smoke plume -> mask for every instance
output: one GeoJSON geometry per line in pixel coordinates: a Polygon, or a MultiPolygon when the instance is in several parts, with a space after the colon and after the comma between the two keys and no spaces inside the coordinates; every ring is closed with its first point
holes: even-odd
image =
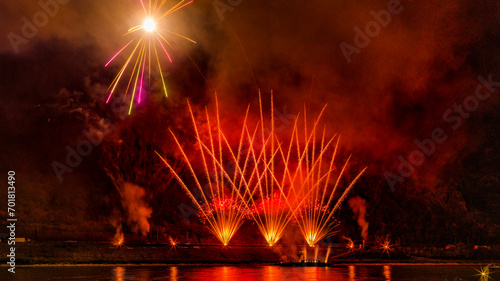
{"type": "Polygon", "coordinates": [[[360,197],[361,196],[355,196],[357,197],[349,198],[348,203],[350,208],[353,212],[354,213],[354,217],[357,221],[361,229],[361,236],[363,239],[363,241],[366,241],[368,233],[368,229],[369,225],[365,218],[366,214],[366,200],[360,197]]]}
{"type": "Polygon", "coordinates": [[[127,222],[132,229],[135,233],[139,233],[145,237],[150,230],[150,225],[148,220],[151,216],[152,212],[152,208],[146,203],[144,198],[146,194],[145,190],[141,187],[132,183],[125,182],[121,191],[122,201],[123,206],[127,213],[127,222]]]}

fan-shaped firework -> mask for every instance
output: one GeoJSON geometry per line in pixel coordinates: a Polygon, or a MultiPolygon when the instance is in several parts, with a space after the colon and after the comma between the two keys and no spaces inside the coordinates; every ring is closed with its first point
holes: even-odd
{"type": "MultiPolygon", "coordinates": [[[[260,122],[251,136],[248,131],[248,140],[250,144],[249,153],[255,166],[254,167],[257,180],[248,182],[246,195],[249,208],[258,211],[251,214],[257,225],[269,245],[272,246],[279,241],[283,234],[287,225],[293,217],[296,210],[301,204],[303,200],[299,200],[294,189],[290,187],[289,164],[290,158],[283,151],[282,145],[275,133],[274,118],[274,104],[271,97],[271,128],[264,128],[265,121],[260,93],[259,94],[260,116],[260,122]]],[[[288,151],[291,151],[291,146],[292,142],[290,139],[290,146],[288,151]]]]}
{"type": "MultiPolygon", "coordinates": [[[[216,128],[212,128],[208,112],[206,111],[206,129],[209,135],[202,138],[207,140],[203,141],[193,113],[189,106],[198,147],[199,158],[188,156],[174,134],[174,139],[187,165],[196,186],[196,192],[190,191],[187,185],[165,159],[161,158],[183,187],[199,210],[202,219],[221,242],[226,245],[241,225],[245,217],[251,217],[270,246],[278,242],[282,236],[288,223],[293,219],[297,222],[308,244],[312,247],[320,240],[332,235],[335,222],[333,215],[361,175],[364,171],[360,172],[344,191],[339,198],[335,199],[335,195],[349,161],[348,159],[337,176],[335,184],[329,184],[336,168],[334,162],[339,140],[332,146],[335,136],[326,141],[326,130],[322,131],[320,144],[316,143],[317,129],[321,115],[315,120],[312,130],[308,132],[306,114],[303,118],[305,129],[299,130],[298,121],[296,117],[292,132],[286,144],[280,141],[280,137],[276,135],[272,116],[270,129],[264,127],[264,116],[259,94],[260,108],[260,120],[253,130],[249,129],[247,122],[248,116],[248,108],[242,126],[237,148],[233,149],[220,126],[217,101],[216,128]],[[190,158],[202,163],[202,173],[197,173],[190,158]],[[326,159],[330,148],[334,148],[331,157],[326,159]],[[249,145],[248,149],[243,149],[245,143],[249,145]],[[201,182],[207,182],[206,186],[202,186],[201,182]]],[[[271,109],[271,116],[275,113],[271,109]]],[[[271,108],[275,105],[271,102],[271,108]]]]}
{"type": "MultiPolygon", "coordinates": [[[[244,164],[242,174],[238,168],[233,176],[232,171],[228,171],[227,164],[240,162],[242,158],[241,153],[242,146],[240,145],[236,154],[231,148],[225,136],[220,127],[220,120],[217,106],[216,128],[214,133],[209,115],[206,109],[206,129],[208,132],[208,141],[203,141],[200,137],[200,129],[197,123],[190,105],[188,105],[191,115],[198,148],[199,158],[195,158],[188,156],[186,152],[175,135],[172,133],[174,139],[190,172],[192,179],[195,183],[196,189],[194,192],[189,189],[186,183],[169,163],[157,153],[179,182],[200,212],[200,215],[214,235],[226,246],[242,224],[246,214],[246,203],[241,200],[242,197],[239,191],[247,184],[244,176],[246,168],[250,166],[244,164]],[[202,163],[202,173],[195,173],[194,161],[202,163]],[[197,159],[193,161],[190,159],[197,159]]],[[[246,120],[242,130],[242,138],[245,133],[246,120]]]]}
{"type": "MultiPolygon", "coordinates": [[[[333,230],[336,224],[333,215],[361,175],[364,171],[360,172],[344,191],[338,199],[334,197],[349,161],[348,159],[337,177],[334,185],[330,184],[333,173],[337,169],[334,163],[340,138],[335,136],[326,140],[326,128],[322,131],[320,144],[317,143],[318,125],[325,106],[314,123],[312,129],[308,131],[306,111],[303,116],[303,130],[299,126],[299,116],[295,120],[293,130],[286,143],[280,142],[281,138],[275,135],[273,106],[273,102],[271,98],[271,129],[268,137],[266,137],[264,128],[261,124],[261,136],[262,148],[259,153],[255,153],[255,145],[251,146],[250,152],[253,156],[257,171],[257,178],[261,178],[252,188],[252,182],[247,186],[249,194],[257,193],[260,197],[260,201],[249,197],[248,204],[263,208],[263,212],[255,213],[254,218],[259,228],[269,245],[274,245],[281,237],[289,221],[293,218],[299,226],[308,244],[313,247],[317,242],[334,234],[333,230]],[[332,154],[328,156],[328,151],[333,148],[332,154]],[[332,145],[336,137],[336,145],[332,145]],[[286,203],[285,209],[282,203],[286,203]]],[[[260,101],[260,123],[264,124],[263,109],[260,101]]]]}
{"type": "Polygon", "coordinates": [[[126,50],[132,49],[126,61],[112,82],[108,89],[109,93],[106,103],[108,103],[115,92],[119,83],[123,77],[129,75],[129,78],[124,98],[124,100],[131,89],[131,94],[129,110],[130,115],[135,99],[138,104],[142,103],[144,92],[145,75],[149,76],[147,81],[151,82],[151,72],[152,68],[157,68],[163,88],[164,94],[168,97],[167,88],[164,80],[162,62],[164,58],[160,59],[160,54],[164,52],[164,57],[172,62],[171,57],[167,50],[167,46],[172,48],[171,44],[167,39],[168,35],[174,35],[192,42],[197,43],[195,41],[172,31],[167,30],[164,26],[165,17],[194,2],[182,0],[175,5],[171,6],[167,5],[167,0],[149,0],[146,5],[143,0],[139,0],[145,15],[143,23],[131,28],[125,35],[133,38],[106,63],[106,67],[112,63],[116,57],[126,50]],[[134,65],[131,71],[127,71],[132,64],[134,65]],[[146,69],[148,70],[146,75],[146,69]]]}
{"type": "Polygon", "coordinates": [[[295,216],[296,220],[307,243],[312,247],[319,241],[333,235],[336,222],[333,216],[356,182],[364,172],[366,168],[361,171],[340,195],[336,200],[335,195],[350,159],[349,157],[338,174],[334,184],[330,184],[334,171],[338,170],[335,165],[335,158],[340,140],[340,136],[334,136],[328,139],[326,137],[326,129],[323,129],[322,133],[318,133],[318,124],[325,107],[313,124],[311,131],[308,131],[307,119],[306,111],[304,111],[304,125],[302,130],[295,128],[292,138],[295,142],[296,151],[294,151],[298,160],[297,168],[294,175],[290,175],[292,184],[294,190],[298,187],[298,195],[306,199],[298,209],[295,216]],[[333,149],[330,156],[328,153],[329,149],[333,149]],[[319,144],[317,141],[318,134],[320,138],[319,144]],[[335,145],[332,143],[337,139],[335,145]]]}

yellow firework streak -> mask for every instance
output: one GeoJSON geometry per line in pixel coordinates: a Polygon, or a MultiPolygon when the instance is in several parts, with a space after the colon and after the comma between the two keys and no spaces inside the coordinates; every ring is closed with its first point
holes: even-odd
{"type": "Polygon", "coordinates": [[[151,69],[155,67],[160,74],[162,85],[162,89],[166,97],[168,97],[167,88],[164,79],[161,60],[159,56],[162,52],[171,64],[172,60],[166,46],[172,48],[171,44],[166,38],[168,34],[174,35],[194,43],[195,41],[187,37],[163,28],[164,19],[169,15],[194,2],[183,0],[170,7],[166,4],[167,0],[151,0],[147,1],[139,0],[144,11],[145,15],[143,23],[129,29],[125,36],[133,36],[133,38],[110,59],[105,65],[105,67],[109,66],[121,53],[131,48],[131,50],[126,61],[107,90],[109,93],[106,103],[108,103],[115,92],[123,76],[130,76],[125,93],[124,100],[131,89],[132,90],[129,109],[129,114],[131,114],[134,102],[141,103],[144,98],[144,91],[145,75],[149,76],[147,81],[151,81],[151,69]],[[130,72],[129,68],[133,63],[133,67],[130,72]]]}

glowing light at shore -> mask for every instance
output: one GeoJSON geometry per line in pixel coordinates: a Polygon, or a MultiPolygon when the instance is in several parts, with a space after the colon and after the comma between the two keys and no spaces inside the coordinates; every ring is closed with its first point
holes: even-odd
{"type": "Polygon", "coordinates": [[[387,253],[389,257],[390,256],[390,252],[393,251],[393,246],[395,245],[391,245],[391,241],[390,239],[386,239],[380,243],[380,248],[382,251],[382,256],[385,253],[387,253]]]}
{"type": "Polygon", "coordinates": [[[475,270],[479,273],[476,275],[480,277],[479,281],[486,281],[490,280],[490,276],[489,267],[487,266],[483,266],[485,267],[481,267],[480,270],[475,270]]]}
{"type": "Polygon", "coordinates": [[[114,237],[113,240],[112,244],[117,248],[121,247],[124,243],[124,235],[121,228],[122,227],[118,227],[114,237]]]}
{"type": "Polygon", "coordinates": [[[145,19],[142,24],[133,27],[124,35],[133,37],[129,42],[114,55],[105,65],[105,67],[109,66],[121,53],[128,49],[132,49],[125,62],[107,90],[108,96],[106,103],[108,103],[115,92],[121,80],[125,76],[130,77],[125,91],[124,100],[130,91],[130,96],[129,114],[131,114],[134,102],[141,103],[143,99],[145,74],[147,73],[148,81],[151,82],[152,69],[158,71],[163,88],[164,95],[168,97],[168,93],[163,74],[162,61],[160,58],[162,51],[167,59],[172,63],[172,59],[165,46],[172,48],[172,44],[167,39],[167,34],[182,38],[194,43],[197,43],[189,38],[174,32],[167,30],[163,25],[165,17],[194,2],[182,0],[172,7],[166,5],[167,0],[157,1],[149,0],[146,6],[143,0],[139,0],[144,11],[145,19]],[[128,67],[134,65],[130,71],[128,67]]]}

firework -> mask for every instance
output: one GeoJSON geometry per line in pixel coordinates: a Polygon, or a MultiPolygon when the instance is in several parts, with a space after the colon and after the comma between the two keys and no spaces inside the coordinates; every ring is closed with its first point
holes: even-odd
{"type": "MultiPolygon", "coordinates": [[[[327,140],[325,127],[320,134],[318,129],[321,116],[326,107],[326,105],[316,119],[310,131],[308,129],[306,110],[304,110],[303,124],[303,130],[299,129],[296,121],[291,140],[295,141],[293,151],[294,156],[297,160],[297,167],[293,175],[288,168],[289,181],[291,182],[292,190],[295,194],[295,198],[305,198],[301,201],[295,200],[292,205],[296,205],[294,213],[294,217],[307,243],[312,247],[319,241],[335,234],[334,228],[337,224],[333,216],[340,206],[356,182],[364,172],[366,168],[360,172],[341,194],[339,198],[335,199],[336,192],[339,188],[341,180],[349,163],[350,156],[342,167],[335,180],[333,185],[330,184],[333,174],[337,169],[334,162],[340,140],[340,136],[335,135],[327,140]],[[328,153],[329,149],[333,149],[330,156],[328,153]],[[336,138],[335,146],[333,144],[336,138]],[[317,140],[319,135],[319,143],[317,140]]],[[[291,143],[289,154],[291,153],[292,147],[291,143]]]]}
{"type": "Polygon", "coordinates": [[[228,163],[240,163],[242,159],[241,153],[243,138],[245,134],[246,116],[242,131],[242,136],[237,152],[233,151],[221,129],[217,101],[216,104],[216,129],[213,133],[212,122],[206,109],[206,129],[208,133],[208,140],[203,141],[200,137],[200,130],[190,105],[188,105],[197,142],[199,157],[195,161],[201,161],[203,168],[201,173],[197,173],[190,158],[176,136],[172,133],[174,139],[196,185],[196,191],[191,191],[185,182],[176,171],[161,155],[156,152],[181,185],[198,209],[203,222],[207,225],[213,234],[221,241],[223,245],[227,245],[233,236],[240,227],[245,219],[247,206],[240,192],[247,184],[244,176],[249,157],[248,156],[242,165],[244,170],[236,169],[233,175],[228,169],[228,163]]]}
{"type": "Polygon", "coordinates": [[[124,234],[123,234],[121,226],[117,228],[112,244],[117,248],[121,247],[124,243],[124,234]]]}
{"type": "Polygon", "coordinates": [[[144,98],[144,91],[145,75],[147,75],[147,80],[151,82],[151,70],[156,68],[160,75],[164,94],[168,96],[167,88],[163,76],[162,60],[166,58],[171,64],[172,60],[167,50],[167,47],[172,48],[172,44],[166,39],[171,35],[185,39],[194,43],[196,42],[187,37],[166,29],[164,23],[166,17],[175,12],[192,3],[193,1],[182,0],[173,6],[166,5],[167,0],[151,0],[147,1],[139,0],[144,12],[144,19],[143,23],[130,29],[124,36],[132,37],[127,44],[116,53],[105,65],[105,67],[109,66],[118,56],[126,51],[130,51],[128,57],[106,92],[109,93],[106,103],[108,104],[118,85],[124,76],[129,76],[127,87],[125,92],[124,99],[130,93],[130,99],[129,114],[131,113],[134,102],[141,103],[144,98]],[[164,58],[160,59],[162,52],[164,58]]]}
{"type": "Polygon", "coordinates": [[[174,247],[177,246],[177,241],[175,240],[170,236],[168,238],[169,242],[173,248],[174,247]]]}
{"type": "Polygon", "coordinates": [[[328,263],[328,259],[331,251],[331,244],[329,244],[327,248],[327,250],[324,263],[328,263]]]}
{"type": "Polygon", "coordinates": [[[280,167],[286,171],[289,163],[283,152],[275,134],[274,121],[274,106],[272,96],[271,99],[271,128],[265,128],[263,124],[265,124],[261,96],[259,91],[260,122],[251,134],[247,129],[247,140],[250,145],[249,150],[250,159],[253,164],[252,175],[256,175],[247,182],[244,199],[248,202],[247,207],[255,211],[250,213],[269,246],[272,246],[278,242],[282,236],[287,225],[293,216],[294,209],[290,203],[290,199],[291,193],[285,191],[285,187],[288,183],[286,173],[280,171],[276,168],[280,167]]]}
{"type": "Polygon", "coordinates": [[[276,135],[274,125],[273,98],[271,92],[271,128],[265,128],[263,109],[261,97],[259,92],[260,118],[260,124],[252,133],[247,130],[247,139],[250,144],[249,153],[254,165],[255,181],[248,180],[245,194],[250,195],[242,199],[251,207],[260,211],[254,213],[253,217],[260,231],[270,246],[274,245],[282,236],[287,224],[293,219],[297,222],[308,244],[312,247],[320,240],[328,237],[334,234],[333,229],[336,224],[333,215],[361,175],[364,171],[360,172],[338,199],[334,201],[334,195],[349,161],[347,160],[337,178],[335,185],[331,189],[329,184],[332,173],[335,169],[334,161],[340,138],[338,138],[330,160],[326,161],[327,153],[336,136],[326,140],[326,128],[322,133],[320,145],[316,144],[317,130],[324,107],[319,116],[315,121],[311,132],[307,130],[306,110],[303,115],[304,129],[299,129],[299,117],[296,117],[291,135],[283,142],[280,137],[276,135]],[[255,195],[261,199],[254,199],[255,195]]]}
{"type": "Polygon", "coordinates": [[[379,247],[382,251],[382,256],[385,253],[387,253],[389,257],[390,256],[390,252],[393,251],[393,246],[395,246],[391,244],[391,240],[388,238],[387,237],[384,241],[380,242],[380,246],[379,247]]]}
{"type": "Polygon", "coordinates": [[[481,267],[480,270],[475,270],[479,273],[476,275],[480,277],[479,281],[486,281],[490,280],[490,276],[489,267],[487,266],[483,267],[481,267]]]}
{"type": "MultiPolygon", "coordinates": [[[[201,162],[204,170],[200,173],[196,172],[186,152],[174,134],[172,134],[196,186],[196,192],[189,191],[187,185],[165,159],[161,158],[183,187],[199,210],[201,219],[225,246],[247,217],[252,218],[269,245],[272,246],[280,240],[288,223],[293,220],[297,222],[308,244],[312,247],[319,241],[334,234],[335,221],[333,215],[364,171],[359,173],[338,198],[334,197],[349,161],[345,162],[334,184],[329,183],[336,168],[334,162],[340,138],[332,137],[326,141],[326,129],[323,130],[320,144],[316,143],[317,129],[322,112],[316,120],[311,131],[307,131],[307,117],[303,115],[304,129],[300,130],[298,125],[299,117],[295,119],[293,130],[286,143],[282,142],[275,132],[274,123],[274,112],[271,108],[271,128],[265,128],[264,116],[261,98],[259,92],[260,120],[252,131],[247,124],[249,108],[247,109],[237,147],[233,149],[220,126],[218,103],[216,98],[216,124],[214,130],[206,108],[206,126],[203,130],[208,132],[208,136],[200,137],[200,128],[196,121],[191,107],[188,103],[198,147],[199,157],[195,157],[197,162],[201,162]],[[327,159],[328,150],[333,147],[331,158],[327,159]],[[336,145],[331,146],[336,138],[336,145]],[[243,150],[244,144],[249,146],[243,150]],[[208,184],[202,186],[202,181],[208,184]]],[[[274,107],[272,96],[270,108],[274,107]]]]}

